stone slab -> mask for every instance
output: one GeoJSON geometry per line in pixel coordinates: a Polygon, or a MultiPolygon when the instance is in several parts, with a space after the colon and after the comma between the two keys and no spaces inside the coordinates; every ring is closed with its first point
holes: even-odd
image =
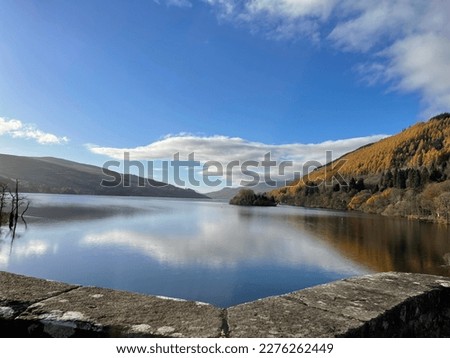
{"type": "Polygon", "coordinates": [[[436,276],[404,273],[382,273],[338,281],[279,296],[271,297],[229,308],[228,313],[229,337],[351,337],[376,337],[419,336],[446,337],[450,335],[449,319],[450,315],[450,279],[436,276]]]}
{"type": "Polygon", "coordinates": [[[309,307],[312,307],[362,321],[369,321],[392,309],[406,300],[414,297],[419,296],[445,285],[450,285],[450,279],[428,275],[423,275],[403,273],[380,273],[382,274],[371,275],[348,279],[343,280],[302,290],[286,295],[290,299],[297,300],[309,307]]]}
{"type": "Polygon", "coordinates": [[[77,288],[79,286],[29,277],[0,271],[0,319],[10,319],[16,316],[25,310],[29,306],[35,303],[77,288]]]}
{"type": "Polygon", "coordinates": [[[30,323],[28,331],[34,336],[69,337],[93,336],[122,337],[220,337],[222,334],[224,311],[208,304],[189,301],[170,299],[127,292],[93,287],[81,287],[54,298],[50,298],[32,305],[23,314],[18,317],[21,321],[30,323]]]}
{"type": "Polygon", "coordinates": [[[228,313],[229,337],[236,338],[246,338],[250,337],[273,338],[314,337],[318,338],[323,337],[333,337],[337,335],[343,334],[350,330],[361,326],[361,322],[357,320],[330,313],[313,307],[309,307],[296,300],[292,300],[284,296],[279,296],[259,300],[229,308],[228,313]]]}
{"type": "Polygon", "coordinates": [[[432,275],[414,273],[392,272],[385,272],[376,274],[361,276],[343,280],[345,282],[353,283],[361,286],[368,290],[381,292],[403,298],[407,298],[430,290],[436,288],[450,288],[450,278],[432,275]]]}

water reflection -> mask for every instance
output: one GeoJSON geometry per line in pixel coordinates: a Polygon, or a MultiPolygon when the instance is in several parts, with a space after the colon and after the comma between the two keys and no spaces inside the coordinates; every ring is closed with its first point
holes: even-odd
{"type": "Polygon", "coordinates": [[[325,210],[321,215],[289,216],[289,223],[296,228],[310,232],[319,240],[331,245],[345,256],[358,263],[363,264],[376,272],[396,271],[423,273],[450,276],[449,260],[450,256],[450,228],[447,226],[408,220],[399,218],[390,218],[371,215],[328,215],[325,210]]]}
{"type": "Polygon", "coordinates": [[[74,283],[107,287],[145,293],[204,301],[223,307],[271,295],[280,294],[345,277],[379,271],[406,271],[450,275],[449,267],[450,253],[448,228],[404,220],[337,212],[286,207],[268,208],[241,208],[215,202],[137,198],[121,198],[78,196],[38,195],[31,198],[34,206],[30,210],[28,230],[21,224],[13,241],[4,236],[0,238],[0,269],[40,277],[74,283]]]}
{"type": "MultiPolygon", "coordinates": [[[[157,235],[146,232],[152,232],[151,228],[146,225],[141,225],[141,231],[133,230],[112,230],[100,233],[86,235],[81,241],[84,245],[102,247],[118,247],[122,249],[129,249],[165,264],[176,266],[182,266],[197,265],[216,268],[239,266],[242,262],[251,263],[269,263],[295,267],[302,265],[316,267],[326,270],[349,274],[360,272],[361,268],[354,265],[328,245],[313,239],[299,230],[293,230],[275,222],[269,226],[252,225],[252,221],[247,221],[245,225],[238,225],[239,217],[228,217],[226,222],[201,222],[196,224],[196,230],[168,235],[157,235]]],[[[146,221],[144,216],[141,221],[146,221]]]]}
{"type": "Polygon", "coordinates": [[[42,240],[22,240],[22,238],[26,233],[28,227],[24,219],[21,224],[15,225],[14,229],[10,230],[4,228],[0,228],[0,270],[4,270],[8,268],[12,256],[13,257],[19,260],[23,260],[31,256],[36,256],[43,255],[49,250],[48,244],[42,240]]]}

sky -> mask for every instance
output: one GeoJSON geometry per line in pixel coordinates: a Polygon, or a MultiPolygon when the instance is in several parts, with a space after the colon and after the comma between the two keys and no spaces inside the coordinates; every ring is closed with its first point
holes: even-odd
{"type": "MultiPolygon", "coordinates": [[[[224,166],[231,161],[261,160],[269,151],[275,161],[290,160],[299,166],[309,159],[324,163],[327,149],[333,151],[333,159],[360,146],[398,132],[420,121],[450,109],[450,29],[447,25],[450,2],[445,0],[140,0],[122,1],[0,0],[0,152],[27,156],[53,156],[102,166],[107,160],[122,160],[126,151],[131,159],[159,162],[172,159],[177,152],[181,160],[188,160],[188,153],[195,153],[195,160],[202,164],[215,160],[224,166]]],[[[204,167],[198,166],[195,175],[202,175],[204,167]]]]}

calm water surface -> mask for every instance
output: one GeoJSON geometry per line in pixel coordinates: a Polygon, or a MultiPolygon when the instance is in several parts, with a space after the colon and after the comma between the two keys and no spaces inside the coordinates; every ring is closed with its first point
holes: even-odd
{"type": "Polygon", "coordinates": [[[450,246],[449,229],[444,226],[367,215],[290,207],[258,208],[234,207],[222,202],[147,198],[111,197],[29,194],[32,204],[27,220],[27,225],[20,225],[14,241],[4,227],[0,240],[0,270],[67,282],[208,302],[223,307],[272,295],[279,294],[355,275],[392,270],[430,273],[450,276],[450,246]]]}

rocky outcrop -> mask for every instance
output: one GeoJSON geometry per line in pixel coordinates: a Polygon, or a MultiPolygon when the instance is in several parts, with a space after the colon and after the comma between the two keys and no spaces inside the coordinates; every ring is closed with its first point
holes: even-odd
{"type": "Polygon", "coordinates": [[[5,337],[247,337],[450,337],[450,278],[436,276],[404,273],[382,273],[343,280],[279,296],[270,297],[225,309],[221,309],[205,303],[138,294],[101,288],[72,285],[0,272],[0,332],[5,337]]]}

